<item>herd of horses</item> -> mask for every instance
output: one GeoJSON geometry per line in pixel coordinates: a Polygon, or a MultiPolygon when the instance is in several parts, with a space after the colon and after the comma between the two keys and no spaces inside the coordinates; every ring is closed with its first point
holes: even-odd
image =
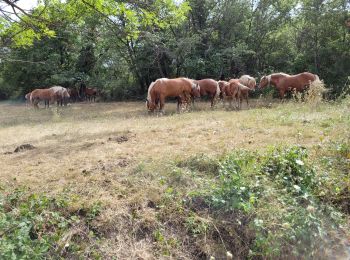
{"type": "MultiPolygon", "coordinates": [[[[218,81],[211,79],[196,80],[185,78],[178,78],[172,79],[162,78],[152,82],[148,89],[146,105],[149,112],[153,112],[158,109],[160,113],[164,112],[165,99],[169,97],[177,98],[177,110],[179,111],[181,106],[185,106],[186,109],[190,103],[193,103],[195,98],[204,96],[208,96],[211,102],[211,107],[213,107],[218,99],[222,100],[225,108],[225,101],[229,101],[230,108],[232,108],[232,103],[235,99],[236,104],[235,109],[241,109],[242,101],[246,100],[248,107],[249,103],[248,100],[250,91],[254,91],[257,86],[255,78],[248,75],[244,75],[238,79],[231,79],[228,81],[218,81]]],[[[273,85],[279,93],[281,99],[285,97],[286,92],[291,91],[302,92],[313,82],[320,79],[317,75],[308,72],[304,72],[296,75],[291,75],[284,73],[276,73],[265,76],[261,78],[258,88],[265,88],[266,86],[273,85]]]]}
{"type": "MultiPolygon", "coordinates": [[[[292,91],[302,92],[313,82],[320,79],[317,75],[308,72],[304,72],[296,75],[291,75],[283,73],[276,73],[261,77],[258,87],[255,78],[245,74],[238,79],[231,79],[228,81],[217,81],[213,79],[207,79],[197,80],[185,78],[176,78],[172,79],[164,78],[158,79],[150,84],[147,96],[146,105],[149,112],[153,112],[157,110],[162,114],[164,111],[165,100],[170,97],[177,99],[177,107],[178,113],[181,107],[187,109],[190,104],[197,98],[205,96],[209,97],[211,106],[213,108],[218,100],[222,100],[225,108],[225,102],[229,101],[229,107],[232,108],[232,104],[235,100],[235,109],[241,109],[243,100],[246,100],[248,107],[249,103],[249,92],[255,91],[256,87],[261,88],[272,85],[276,88],[282,100],[287,92],[292,91]]],[[[78,89],[74,88],[67,89],[60,86],[55,86],[44,89],[36,89],[25,95],[26,100],[37,109],[39,102],[44,101],[45,107],[49,107],[50,103],[57,102],[57,106],[67,105],[68,101],[74,102],[86,100],[95,102],[99,90],[95,88],[88,88],[84,83],[78,89]]]]}
{"type": "Polygon", "coordinates": [[[38,107],[39,102],[43,101],[45,108],[50,106],[50,103],[56,103],[57,101],[57,106],[66,106],[69,101],[74,102],[87,100],[95,103],[98,92],[96,88],[89,88],[83,85],[78,89],[72,88],[67,89],[61,86],[53,86],[49,88],[41,89],[35,89],[25,95],[26,101],[33,105],[35,109],[36,108],[40,108],[38,107]]]}

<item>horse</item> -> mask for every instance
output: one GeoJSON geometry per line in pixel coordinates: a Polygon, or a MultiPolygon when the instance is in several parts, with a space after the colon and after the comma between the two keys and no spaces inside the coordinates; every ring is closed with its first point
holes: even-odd
{"type": "Polygon", "coordinates": [[[220,88],[218,82],[212,79],[204,79],[200,80],[194,80],[192,81],[200,86],[200,96],[209,96],[209,97],[211,101],[211,108],[213,108],[215,104],[215,101],[219,98],[220,94],[220,88]]]}
{"type": "Polygon", "coordinates": [[[97,89],[95,88],[89,88],[87,87],[85,91],[86,96],[87,100],[89,100],[91,102],[95,102],[97,94],[97,89]]]}
{"type": "Polygon", "coordinates": [[[191,99],[191,96],[200,97],[200,87],[198,84],[187,78],[178,78],[172,79],[162,78],[151,83],[148,89],[148,93],[147,98],[146,105],[149,112],[153,112],[157,108],[159,102],[159,111],[164,114],[164,109],[165,99],[168,97],[174,97],[178,98],[178,104],[177,109],[179,113],[179,107],[184,101],[188,104],[191,99]]]}
{"type": "Polygon", "coordinates": [[[229,99],[229,107],[232,108],[232,103],[235,98],[237,103],[239,104],[235,106],[237,107],[235,108],[239,108],[240,91],[242,88],[243,90],[245,86],[244,85],[240,83],[238,79],[232,79],[227,82],[223,81],[219,81],[219,85],[223,86],[222,87],[223,97],[223,105],[225,108],[225,100],[229,99]]]}
{"type": "Polygon", "coordinates": [[[219,96],[220,100],[223,100],[224,98],[224,91],[227,84],[228,86],[229,82],[227,81],[222,80],[218,81],[219,88],[220,90],[220,94],[219,96]]]}
{"type": "Polygon", "coordinates": [[[248,75],[243,75],[239,78],[239,82],[244,85],[251,89],[251,90],[255,90],[256,86],[256,82],[255,78],[252,77],[248,75]]]}
{"type": "Polygon", "coordinates": [[[247,103],[247,108],[249,105],[249,100],[248,102],[249,96],[249,91],[252,91],[252,89],[242,84],[239,85],[239,90],[237,94],[239,102],[238,107],[239,111],[240,110],[242,106],[242,102],[244,98],[245,99],[247,103]]]}
{"type": "Polygon", "coordinates": [[[67,89],[68,93],[70,96],[71,103],[72,102],[77,102],[79,99],[79,94],[76,88],[71,88],[67,89]]]}
{"type": "Polygon", "coordinates": [[[38,105],[38,104],[40,101],[44,101],[46,109],[46,105],[49,109],[49,101],[53,99],[55,95],[55,91],[52,89],[36,89],[32,91],[30,95],[30,102],[33,104],[34,108],[39,108],[38,105]]]}
{"type": "Polygon", "coordinates": [[[67,102],[70,97],[69,93],[67,89],[61,86],[54,86],[49,89],[52,89],[54,92],[54,96],[53,94],[52,100],[57,102],[57,106],[63,106],[63,103],[66,107],[67,103],[67,102]]]}
{"type": "Polygon", "coordinates": [[[304,91],[311,83],[317,80],[319,80],[319,77],[315,74],[313,74],[308,72],[304,72],[296,75],[291,75],[283,73],[277,73],[271,74],[267,76],[263,76],[260,81],[259,88],[263,88],[271,84],[276,87],[279,93],[281,99],[282,101],[287,91],[296,90],[294,91],[300,92],[304,91]]]}

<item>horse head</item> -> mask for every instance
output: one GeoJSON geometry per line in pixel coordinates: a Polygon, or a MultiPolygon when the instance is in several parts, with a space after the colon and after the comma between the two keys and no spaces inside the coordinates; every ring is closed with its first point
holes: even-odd
{"type": "Polygon", "coordinates": [[[260,81],[258,88],[264,88],[269,85],[270,85],[271,77],[272,76],[263,76],[260,81]]]}
{"type": "Polygon", "coordinates": [[[196,82],[192,82],[192,95],[195,97],[200,97],[200,85],[196,82]]]}

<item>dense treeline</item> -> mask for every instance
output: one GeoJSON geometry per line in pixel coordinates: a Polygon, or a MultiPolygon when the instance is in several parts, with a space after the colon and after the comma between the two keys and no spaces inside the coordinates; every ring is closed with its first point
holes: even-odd
{"type": "Polygon", "coordinates": [[[348,0],[276,0],[188,0],[184,1],[166,0],[125,1],[103,0],[76,0],[72,1],[46,0],[30,12],[20,9],[14,0],[0,1],[0,2],[13,7],[13,15],[2,7],[0,23],[1,44],[0,55],[0,98],[18,98],[31,89],[57,84],[69,87],[76,85],[81,79],[89,85],[100,88],[106,99],[122,99],[143,97],[149,85],[155,78],[185,76],[192,78],[202,78],[209,77],[217,79],[232,78],[247,73],[259,78],[262,74],[280,71],[293,74],[306,71],[318,74],[336,95],[342,92],[350,73],[350,6],[348,0]]]}

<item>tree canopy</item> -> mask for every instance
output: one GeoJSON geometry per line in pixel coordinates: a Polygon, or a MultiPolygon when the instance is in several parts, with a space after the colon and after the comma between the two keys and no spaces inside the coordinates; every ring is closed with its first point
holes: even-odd
{"type": "Polygon", "coordinates": [[[57,84],[67,87],[74,85],[77,78],[84,79],[88,85],[98,87],[106,93],[106,98],[115,99],[135,98],[143,96],[150,82],[160,77],[171,77],[184,76],[192,78],[211,77],[217,79],[232,78],[247,73],[257,77],[270,72],[284,72],[294,74],[304,71],[308,71],[318,74],[331,89],[333,93],[340,93],[350,74],[350,3],[345,0],[200,0],[147,0],[141,1],[127,0],[40,0],[34,10],[23,10],[16,0],[2,0],[0,4],[0,98],[17,98],[32,89],[57,84]]]}

